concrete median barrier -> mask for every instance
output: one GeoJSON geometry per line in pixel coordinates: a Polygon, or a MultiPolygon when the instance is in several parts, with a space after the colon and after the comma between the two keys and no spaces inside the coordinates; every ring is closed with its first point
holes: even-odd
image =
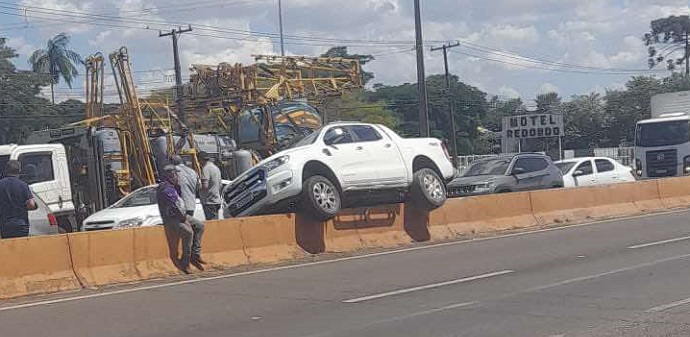
{"type": "Polygon", "coordinates": [[[690,205],[690,177],[680,177],[676,178],[670,178],[657,180],[660,197],[666,209],[667,208],[673,208],[686,207],[690,205]]]}
{"type": "Polygon", "coordinates": [[[640,212],[634,203],[633,197],[629,192],[624,194],[625,186],[601,186],[597,187],[571,188],[530,192],[531,201],[534,214],[539,223],[543,225],[547,224],[575,222],[591,219],[599,219],[634,214],[640,212]]]}
{"type": "Polygon", "coordinates": [[[0,265],[0,299],[5,299],[27,295],[42,294],[81,289],[79,281],[73,271],[70,261],[69,248],[66,236],[50,236],[0,240],[0,255],[3,261],[0,265]]]}
{"type": "Polygon", "coordinates": [[[171,259],[169,248],[163,226],[153,226],[133,229],[134,243],[134,263],[136,271],[141,279],[148,279],[166,277],[176,275],[180,275],[181,271],[175,266],[171,259]]]}
{"type": "Polygon", "coordinates": [[[205,223],[205,228],[204,239],[202,243],[203,256],[212,266],[219,267],[233,267],[248,264],[249,260],[245,250],[240,229],[240,221],[237,219],[229,219],[225,220],[211,221],[205,223]]]}
{"type": "Polygon", "coordinates": [[[116,230],[114,231],[106,231],[75,233],[67,235],[71,251],[72,261],[75,273],[84,285],[91,286],[96,286],[137,281],[142,279],[135,265],[135,243],[134,230],[116,230]]]}
{"type": "Polygon", "coordinates": [[[239,221],[240,231],[243,244],[250,263],[268,263],[297,258],[305,256],[306,254],[297,243],[295,223],[295,214],[287,214],[283,215],[274,215],[253,217],[239,218],[231,221],[239,221]]]}
{"type": "Polygon", "coordinates": [[[529,227],[538,224],[532,213],[529,193],[505,193],[474,197],[449,199],[443,209],[449,231],[456,237],[471,234],[529,227]]]}

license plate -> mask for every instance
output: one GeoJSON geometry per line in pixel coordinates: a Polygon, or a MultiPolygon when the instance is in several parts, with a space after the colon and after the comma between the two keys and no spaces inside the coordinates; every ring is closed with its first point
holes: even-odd
{"type": "Polygon", "coordinates": [[[235,209],[240,209],[245,206],[251,201],[253,196],[252,193],[248,193],[239,200],[235,205],[235,209]]]}

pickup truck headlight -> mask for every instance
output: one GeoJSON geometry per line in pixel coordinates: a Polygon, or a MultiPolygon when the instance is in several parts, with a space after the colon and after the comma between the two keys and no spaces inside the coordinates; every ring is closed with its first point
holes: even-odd
{"type": "Polygon", "coordinates": [[[288,155],[285,155],[270,161],[263,165],[265,167],[268,172],[270,172],[283,165],[289,162],[290,158],[288,155]]]}

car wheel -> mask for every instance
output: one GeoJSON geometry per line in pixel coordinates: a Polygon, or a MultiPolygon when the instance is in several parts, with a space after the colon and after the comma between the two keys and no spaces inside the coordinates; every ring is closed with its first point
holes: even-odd
{"type": "Polygon", "coordinates": [[[316,220],[325,221],[334,218],[340,210],[341,206],[341,197],[339,192],[335,185],[328,179],[322,176],[317,175],[307,178],[303,185],[302,209],[310,213],[316,220]]]}
{"type": "Polygon", "coordinates": [[[429,211],[441,207],[445,202],[447,197],[446,188],[444,184],[434,170],[427,168],[422,168],[414,173],[413,182],[411,188],[411,193],[412,201],[421,207],[429,211]]]}

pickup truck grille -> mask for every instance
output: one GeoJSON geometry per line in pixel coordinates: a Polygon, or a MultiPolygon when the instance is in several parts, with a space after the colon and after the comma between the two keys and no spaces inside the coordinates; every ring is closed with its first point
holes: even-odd
{"type": "Polygon", "coordinates": [[[229,212],[233,217],[238,215],[266,196],[267,194],[266,171],[262,169],[255,169],[257,170],[250,171],[242,180],[234,182],[228,188],[223,197],[227,208],[229,212]]]}
{"type": "Polygon", "coordinates": [[[455,197],[462,196],[474,193],[476,189],[476,185],[467,185],[463,186],[449,186],[447,191],[447,195],[450,197],[455,197]]]}
{"type": "Polygon", "coordinates": [[[674,148],[668,150],[650,151],[646,153],[647,171],[647,177],[662,177],[677,176],[677,152],[674,148]]]}

